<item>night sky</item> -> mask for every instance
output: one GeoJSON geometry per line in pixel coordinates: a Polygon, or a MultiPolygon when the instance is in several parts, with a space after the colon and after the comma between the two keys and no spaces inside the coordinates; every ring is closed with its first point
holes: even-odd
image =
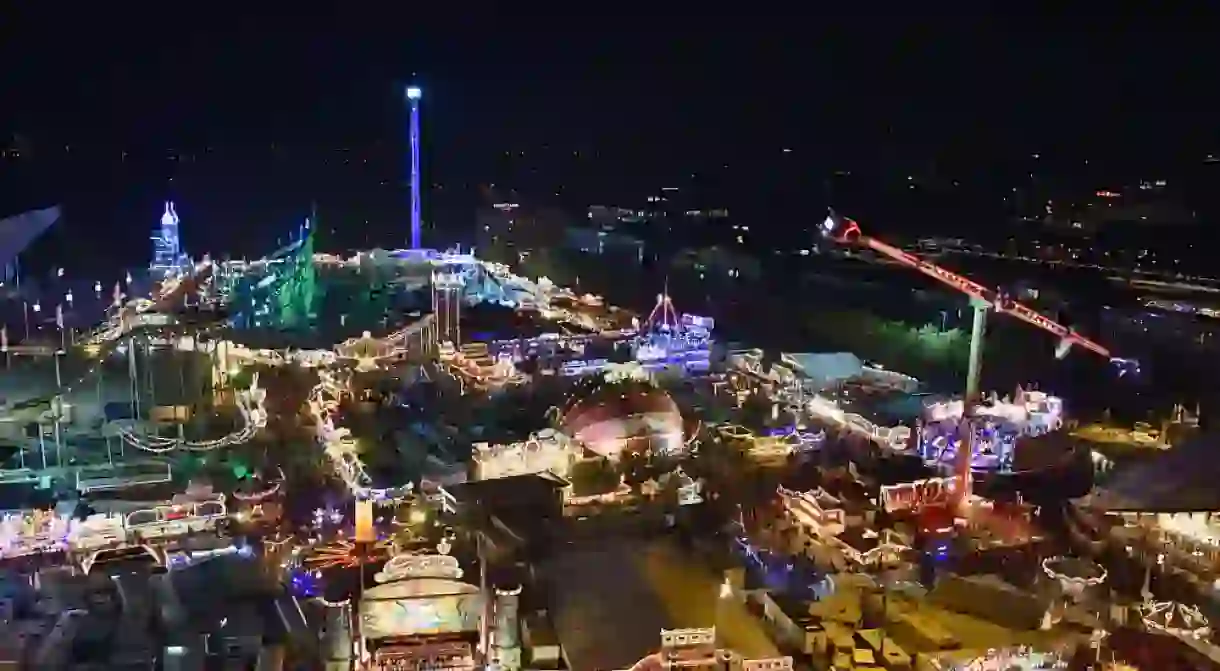
{"type": "Polygon", "coordinates": [[[1037,151],[1047,171],[1096,181],[1196,161],[1217,145],[1214,49],[1202,21],[1188,17],[1075,17],[894,14],[890,5],[868,17],[819,13],[679,16],[521,13],[463,4],[463,15],[411,17],[403,13],[323,12],[299,5],[291,15],[242,16],[167,6],[161,14],[125,14],[109,5],[94,9],[37,7],[12,13],[0,25],[0,52],[7,66],[0,71],[0,132],[17,135],[39,161],[5,171],[0,200],[10,212],[34,200],[63,201],[73,230],[143,245],[159,199],[178,197],[192,247],[252,253],[281,234],[315,199],[334,225],[395,245],[405,216],[402,84],[411,80],[425,86],[425,168],[434,187],[424,207],[442,230],[468,227],[479,199],[477,185],[495,182],[572,204],[637,201],[659,186],[683,186],[768,223],[802,217],[801,207],[824,201],[827,174],[837,169],[877,175],[930,170],[983,185],[1024,169],[1021,161],[1037,151]]]}

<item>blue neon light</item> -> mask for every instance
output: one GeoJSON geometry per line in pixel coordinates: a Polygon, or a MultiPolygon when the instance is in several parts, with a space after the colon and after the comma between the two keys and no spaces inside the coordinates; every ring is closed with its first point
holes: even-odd
{"type": "Polygon", "coordinates": [[[411,241],[410,245],[412,249],[419,249],[421,245],[420,167],[419,101],[422,95],[421,88],[412,86],[406,89],[406,96],[410,105],[410,126],[409,130],[410,150],[410,188],[411,192],[410,209],[411,241]]]}

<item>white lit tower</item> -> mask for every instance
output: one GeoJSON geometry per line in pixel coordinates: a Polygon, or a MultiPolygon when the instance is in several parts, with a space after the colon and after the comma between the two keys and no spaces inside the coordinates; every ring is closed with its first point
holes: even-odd
{"type": "Polygon", "coordinates": [[[182,252],[179,231],[179,219],[172,201],[166,201],[164,212],[160,219],[160,226],[151,238],[153,245],[153,259],[151,268],[157,280],[176,274],[182,268],[184,257],[182,252]]]}
{"type": "Polygon", "coordinates": [[[419,249],[421,245],[420,162],[420,140],[419,105],[422,94],[421,88],[417,86],[408,86],[404,92],[410,109],[409,126],[410,158],[410,218],[411,232],[410,249],[419,249]]]}
{"type": "Polygon", "coordinates": [[[462,295],[466,278],[460,273],[448,269],[443,271],[434,271],[431,278],[432,302],[437,343],[451,343],[455,348],[461,345],[461,336],[460,323],[462,295]]]}

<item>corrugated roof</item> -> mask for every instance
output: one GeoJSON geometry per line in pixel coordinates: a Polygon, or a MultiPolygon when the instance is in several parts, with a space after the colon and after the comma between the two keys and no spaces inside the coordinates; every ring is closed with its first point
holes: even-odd
{"type": "Polygon", "coordinates": [[[817,380],[826,381],[833,381],[847,379],[860,375],[863,369],[863,364],[857,356],[849,352],[839,352],[835,353],[783,353],[784,362],[795,364],[801,368],[804,374],[817,380]]]}
{"type": "Polygon", "coordinates": [[[63,216],[59,205],[46,208],[30,211],[0,220],[0,264],[7,264],[24,251],[29,245],[57,222],[63,216]]]}

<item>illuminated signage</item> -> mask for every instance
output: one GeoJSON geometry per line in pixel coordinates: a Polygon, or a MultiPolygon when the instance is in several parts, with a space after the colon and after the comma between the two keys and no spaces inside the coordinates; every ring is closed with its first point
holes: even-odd
{"type": "Polygon", "coordinates": [[[431,635],[477,631],[482,614],[482,600],[476,593],[456,595],[424,596],[400,599],[368,601],[362,602],[360,623],[362,636],[371,640],[413,635],[431,635]]]}
{"type": "Polygon", "coordinates": [[[356,542],[369,543],[376,541],[376,532],[374,528],[374,518],[372,501],[366,500],[357,501],[355,505],[355,538],[356,542]]]}
{"type": "Polygon", "coordinates": [[[380,572],[373,577],[378,584],[410,579],[427,578],[440,578],[450,580],[458,580],[462,577],[463,572],[457,559],[447,555],[397,555],[389,560],[380,572]]]}
{"type": "Polygon", "coordinates": [[[954,494],[962,488],[961,475],[951,477],[933,478],[895,485],[881,487],[882,503],[887,511],[897,511],[921,508],[927,506],[943,505],[950,502],[954,494]]]}

